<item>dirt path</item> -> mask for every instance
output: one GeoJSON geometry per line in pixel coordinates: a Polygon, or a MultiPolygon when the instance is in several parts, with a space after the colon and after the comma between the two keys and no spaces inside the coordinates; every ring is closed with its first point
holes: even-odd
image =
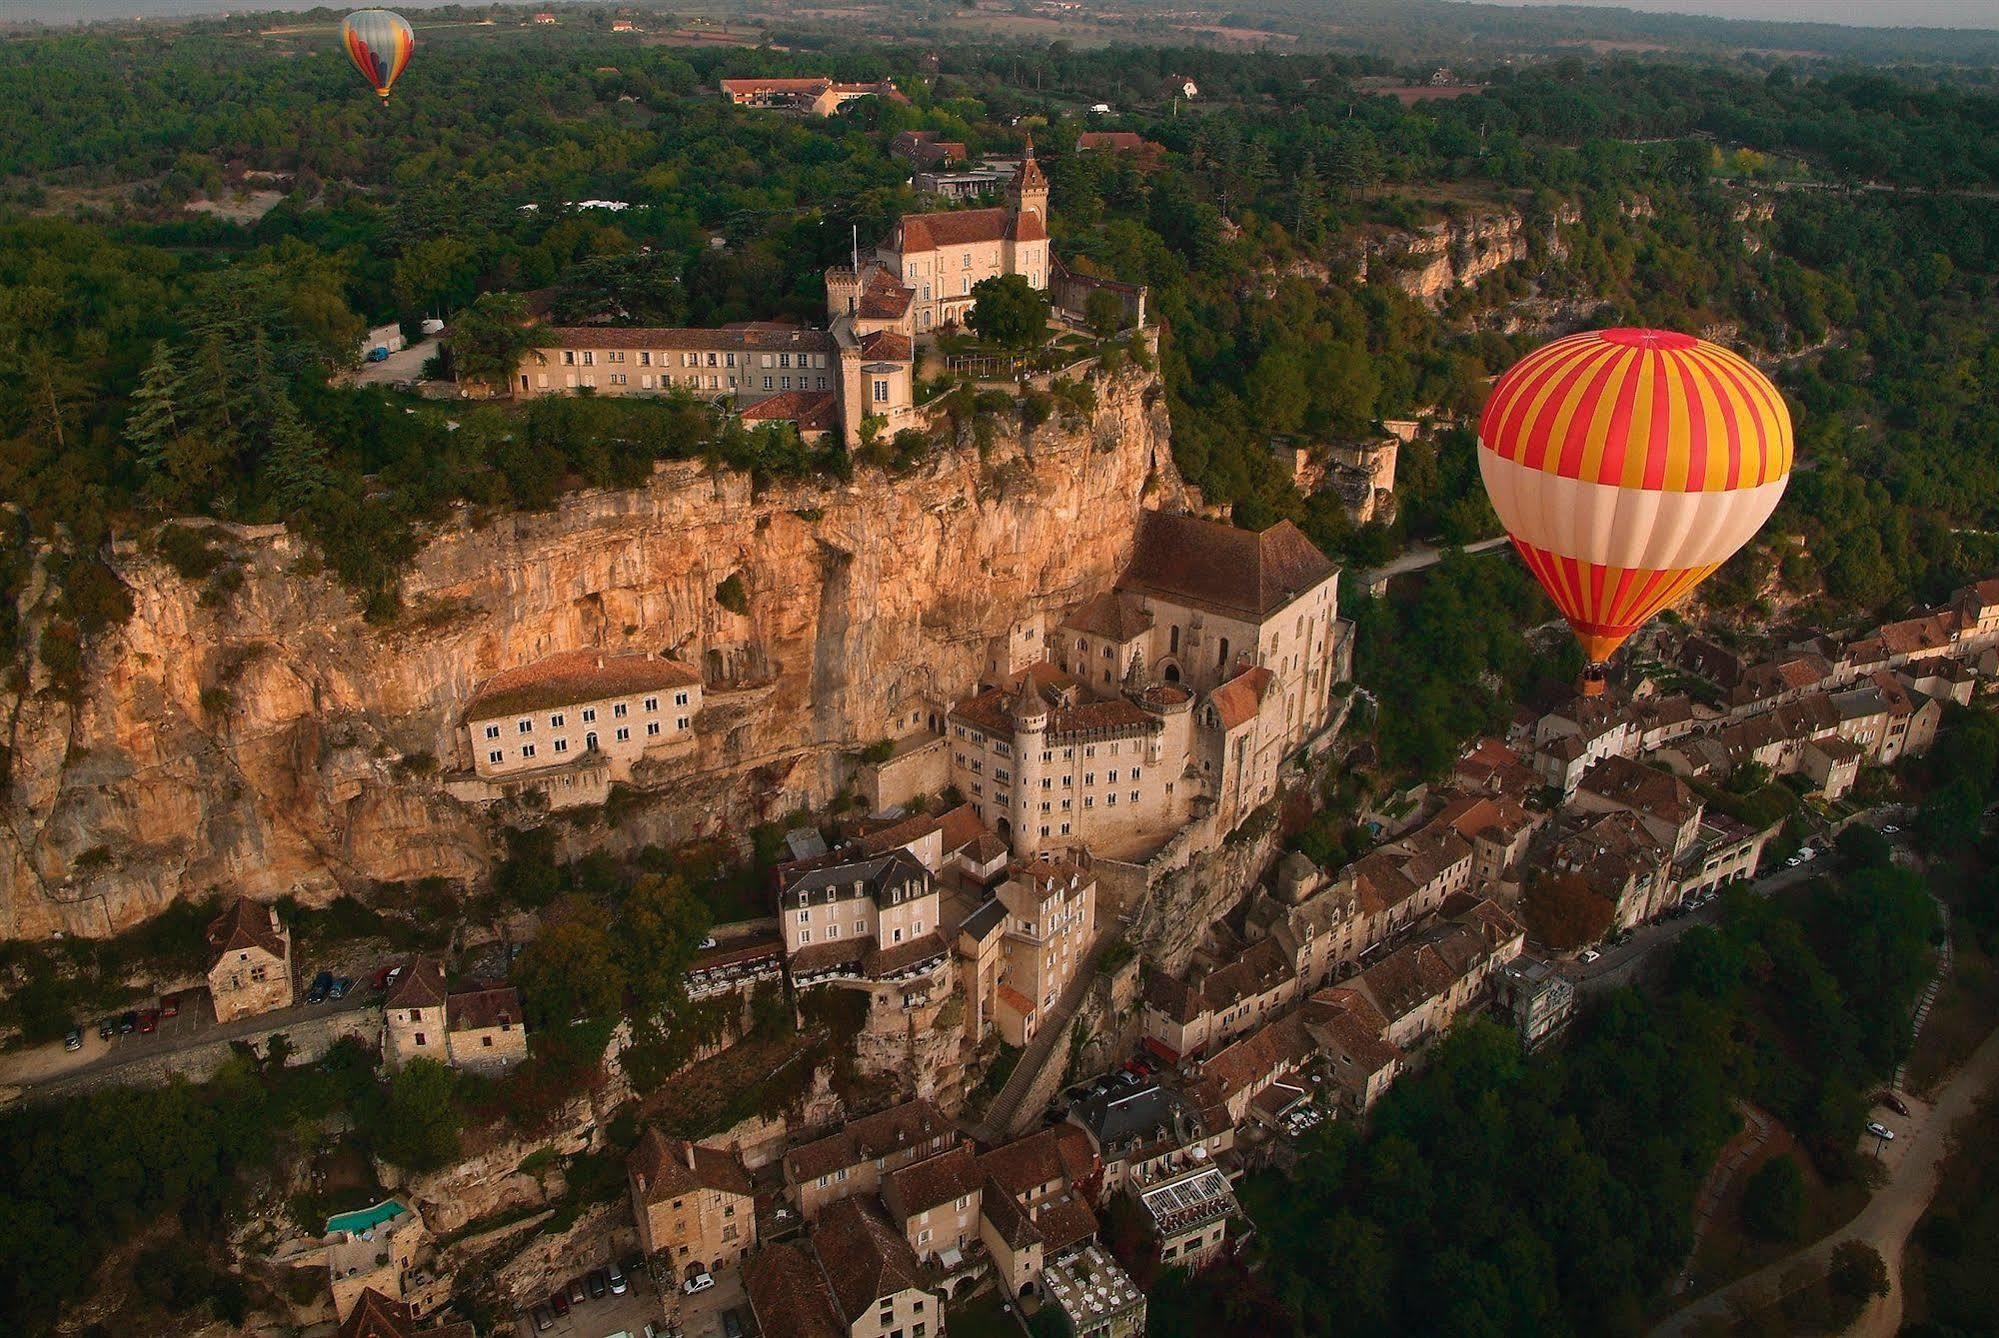
{"type": "Polygon", "coordinates": [[[1948,1149],[1950,1132],[1999,1079],[1999,1029],[1990,1034],[1939,1095],[1936,1102],[1907,1128],[1887,1182],[1851,1222],[1832,1234],[1679,1310],[1653,1329],[1656,1336],[1695,1333],[1705,1323],[1729,1319],[1738,1305],[1756,1306],[1777,1298],[1784,1276],[1804,1263],[1823,1271],[1835,1246],[1854,1238],[1874,1245],[1888,1265],[1890,1293],[1872,1303],[1848,1333],[1859,1338],[1891,1338],[1900,1328],[1903,1306],[1901,1263],[1906,1240],[1936,1193],[1939,1166],[1948,1149]]]}

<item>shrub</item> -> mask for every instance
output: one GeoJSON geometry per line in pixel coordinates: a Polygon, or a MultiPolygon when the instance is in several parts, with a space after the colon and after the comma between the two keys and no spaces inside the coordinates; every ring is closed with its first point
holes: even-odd
{"type": "Polygon", "coordinates": [[[1770,1158],[1750,1178],[1745,1185],[1740,1207],[1743,1226],[1751,1234],[1763,1240],[1784,1241],[1797,1239],[1802,1229],[1804,1206],[1804,1183],[1798,1164],[1792,1156],[1785,1154],[1770,1158]]]}
{"type": "Polygon", "coordinates": [[[746,588],[739,573],[733,573],[716,586],[714,597],[717,603],[727,610],[740,616],[746,616],[750,610],[746,588]]]}

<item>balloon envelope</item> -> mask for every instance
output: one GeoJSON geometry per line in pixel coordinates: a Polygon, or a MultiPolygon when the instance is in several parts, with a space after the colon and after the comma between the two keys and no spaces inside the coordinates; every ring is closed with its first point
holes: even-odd
{"type": "Polygon", "coordinates": [[[386,99],[395,81],[409,62],[415,43],[412,28],[401,15],[387,10],[369,9],[350,14],[342,24],[343,45],[352,62],[381,98],[386,99]]]}
{"type": "Polygon", "coordinates": [[[1640,625],[1695,587],[1757,532],[1778,504],[1790,471],[1794,444],[1788,409],[1770,381],[1734,352],[1688,335],[1658,330],[1611,329],[1571,335],[1533,352],[1497,380],[1479,421],[1477,459],[1493,506],[1519,552],[1575,631],[1589,661],[1600,664],[1640,625]]]}

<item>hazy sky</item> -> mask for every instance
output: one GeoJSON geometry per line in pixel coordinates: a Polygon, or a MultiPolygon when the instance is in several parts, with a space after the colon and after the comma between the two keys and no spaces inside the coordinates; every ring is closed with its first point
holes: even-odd
{"type": "Polygon", "coordinates": [[[1999,29],[1999,0],[1484,0],[1488,3],[1524,5],[1568,4],[1592,8],[1624,8],[1641,11],[1695,14],[1726,18],[1785,21],[1815,21],[1864,26],[1906,26],[1999,29]]]}

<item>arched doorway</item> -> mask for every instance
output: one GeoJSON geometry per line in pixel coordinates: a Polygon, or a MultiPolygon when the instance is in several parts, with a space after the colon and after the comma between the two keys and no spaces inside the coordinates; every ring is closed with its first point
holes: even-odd
{"type": "Polygon", "coordinates": [[[1001,816],[996,823],[996,834],[1003,840],[1011,840],[1011,824],[1009,819],[1001,816]]]}
{"type": "Polygon", "coordinates": [[[1164,668],[1163,678],[1166,683],[1179,683],[1181,679],[1181,673],[1177,664],[1168,663],[1164,668]]]}
{"type": "Polygon", "coordinates": [[[683,1282],[690,1282],[704,1270],[699,1260],[691,1260],[685,1265],[683,1282]]]}

